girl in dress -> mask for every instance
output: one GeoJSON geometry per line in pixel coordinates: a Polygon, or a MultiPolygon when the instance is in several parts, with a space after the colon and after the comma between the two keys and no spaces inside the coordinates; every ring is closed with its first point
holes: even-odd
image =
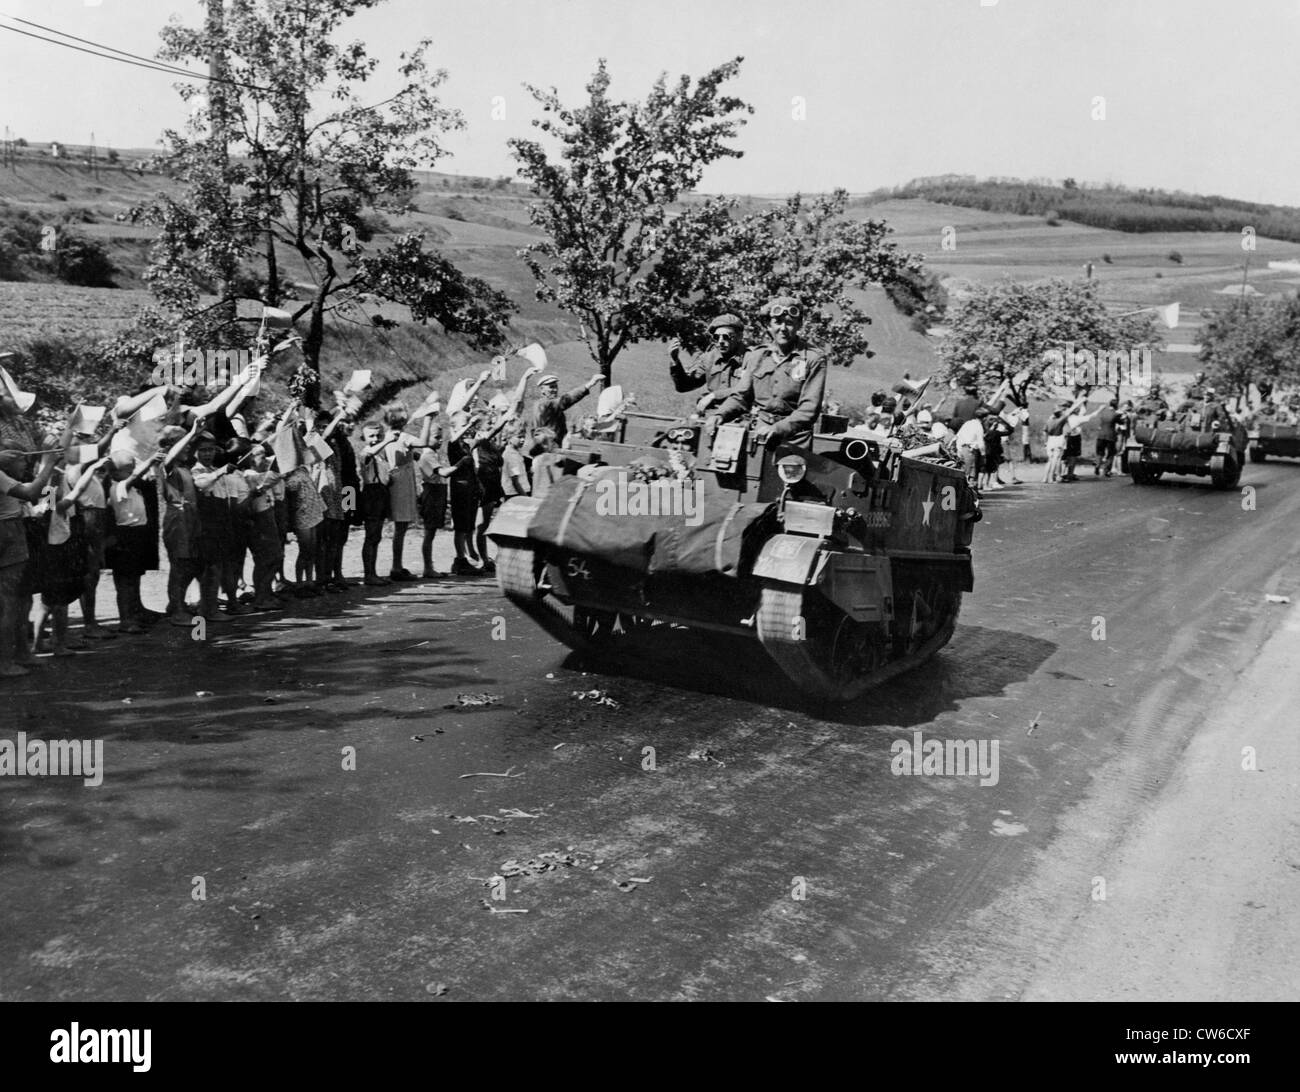
{"type": "Polygon", "coordinates": [[[403,431],[409,419],[409,412],[401,402],[390,404],[384,411],[384,421],[388,431],[384,454],[389,466],[389,494],[390,516],[393,522],[392,566],[389,576],[393,581],[410,581],[418,578],[403,566],[404,541],[407,530],[417,515],[416,459],[428,444],[432,423],[430,416],[424,416],[419,436],[403,431]]]}

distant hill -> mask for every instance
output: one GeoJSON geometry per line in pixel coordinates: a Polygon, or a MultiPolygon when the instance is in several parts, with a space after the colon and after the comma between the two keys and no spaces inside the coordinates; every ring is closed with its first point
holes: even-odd
{"type": "Polygon", "coordinates": [[[921,199],[940,204],[1026,216],[1040,216],[1129,233],[1170,232],[1240,232],[1244,226],[1253,227],[1257,235],[1300,243],[1300,209],[1238,200],[1215,195],[1205,196],[1153,189],[1131,189],[1116,185],[1080,185],[1070,178],[1058,184],[1044,180],[988,179],[981,181],[972,176],[948,175],[914,180],[902,186],[880,189],[860,200],[868,205],[899,198],[921,199]]]}

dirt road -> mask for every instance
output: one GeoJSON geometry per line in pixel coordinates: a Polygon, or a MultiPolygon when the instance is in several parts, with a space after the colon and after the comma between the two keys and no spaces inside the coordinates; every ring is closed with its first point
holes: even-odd
{"type": "Polygon", "coordinates": [[[1239,955],[1268,963],[1300,873],[1294,813],[1275,790],[1265,804],[1253,787],[1283,776],[1281,672],[1295,669],[1295,634],[1260,653],[1294,608],[1265,604],[1265,592],[1300,592],[1300,464],[1248,467],[1255,507],[1192,479],[1142,489],[1116,480],[1018,487],[990,497],[976,536],[976,581],[953,642],[930,664],[832,718],[812,713],[786,691],[757,647],[670,631],[653,656],[602,674],[565,652],[504,602],[489,581],[441,581],[312,601],[300,615],[242,619],[206,645],[173,628],[111,643],[3,691],[3,737],[103,739],[106,774],[97,788],[70,778],[0,777],[0,999],[895,999],[1065,997],[1296,997],[1296,977],[1250,978],[1232,969],[1239,955]],[[924,740],[997,744],[997,776],[896,775],[895,756],[924,740]],[[1215,947],[1206,959],[1172,937],[1205,905],[1215,905],[1215,947]],[[1162,871],[1148,867],[1155,848],[1184,844],[1190,819],[1227,808],[1229,818],[1196,826],[1199,856],[1165,855],[1162,871]],[[1131,973],[1115,956],[1116,945],[1158,946],[1169,973],[1131,973]],[[1253,694],[1261,704],[1255,733],[1223,718],[1253,694]],[[1239,770],[1245,744],[1258,747],[1259,772],[1239,770]],[[1240,856],[1268,823],[1266,852],[1240,856]]]}

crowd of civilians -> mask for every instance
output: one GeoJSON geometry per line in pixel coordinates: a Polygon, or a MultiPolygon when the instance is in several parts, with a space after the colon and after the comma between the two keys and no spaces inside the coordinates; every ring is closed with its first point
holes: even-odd
{"type": "Polygon", "coordinates": [[[221,388],[143,387],[107,408],[79,406],[58,424],[32,410],[36,399],[0,367],[0,678],[25,676],[42,651],[65,657],[93,642],[138,634],[159,623],[205,631],[244,614],[287,609],[295,600],[342,593],[355,585],[343,572],[344,546],[353,527],[362,531],[362,582],[367,585],[494,573],[485,532],[496,509],[507,497],[529,493],[531,460],[563,443],[564,411],[597,386],[600,376],[562,395],[556,375],[541,376],[530,412],[523,412],[527,381],[542,368],[529,367],[513,392],[482,401],[478,392],[491,373],[463,383],[445,415],[435,394],[414,411],[395,401],[373,419],[358,421],[359,399],[339,391],[335,410],[310,409],[296,399],[278,416],[256,412],[262,364],[255,364],[221,388]],[[164,611],[147,608],[141,597],[141,578],[161,567],[161,553],[167,556],[167,599],[164,611]],[[113,629],[99,623],[98,592],[102,570],[111,570],[118,623],[113,629]],[[450,517],[455,553],[449,574],[435,571],[432,546],[450,517]],[[407,567],[408,531],[421,524],[419,575],[407,567]],[[69,631],[69,606],[79,603],[82,629],[69,631]],[[386,527],[391,527],[390,557],[380,563],[386,527]],[[296,543],[292,574],[286,571],[286,546],[296,543]]]}

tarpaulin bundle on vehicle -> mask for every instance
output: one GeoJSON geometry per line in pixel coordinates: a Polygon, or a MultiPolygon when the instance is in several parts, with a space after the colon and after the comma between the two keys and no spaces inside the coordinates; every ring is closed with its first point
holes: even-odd
{"type": "Polygon", "coordinates": [[[750,567],[751,555],[774,530],[762,524],[775,519],[774,503],[737,503],[732,495],[717,486],[711,475],[692,481],[661,479],[649,482],[636,480],[623,469],[608,468],[588,480],[573,476],[561,477],[550,486],[527,529],[529,539],[643,573],[703,575],[713,573],[734,576],[750,567]]]}
{"type": "Polygon", "coordinates": [[[1163,450],[1213,450],[1219,445],[1215,433],[1232,429],[1231,419],[1224,408],[1211,403],[1204,411],[1196,411],[1199,418],[1197,427],[1192,427],[1193,416],[1187,412],[1180,413],[1174,419],[1156,422],[1149,419],[1136,422],[1134,428],[1134,437],[1141,444],[1163,450]]]}

